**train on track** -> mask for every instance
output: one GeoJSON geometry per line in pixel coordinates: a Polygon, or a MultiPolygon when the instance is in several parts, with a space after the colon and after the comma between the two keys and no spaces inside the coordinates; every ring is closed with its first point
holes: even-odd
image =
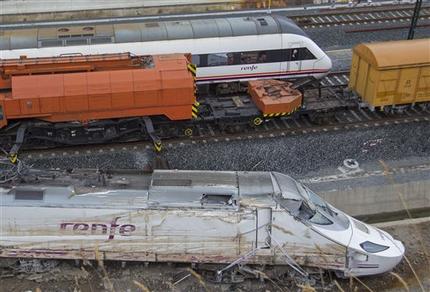
{"type": "Polygon", "coordinates": [[[402,260],[405,250],[404,245],[386,232],[359,221],[332,206],[306,187],[285,174],[270,172],[199,171],[157,170],[147,173],[132,171],[93,172],[88,170],[46,171],[30,169],[11,180],[0,185],[0,258],[74,259],[157,262],[179,262],[199,264],[216,264],[215,276],[219,279],[239,268],[244,274],[254,271],[249,266],[261,265],[292,269],[306,278],[313,271],[320,275],[321,269],[335,272],[342,277],[374,275],[390,271],[402,260]]]}
{"type": "MultiPolygon", "coordinates": [[[[344,111],[352,108],[365,107],[393,112],[415,107],[427,110],[430,106],[430,86],[428,82],[430,75],[428,53],[430,39],[419,40],[360,45],[354,48],[353,61],[349,86],[355,94],[338,94],[332,90],[323,96],[310,96],[297,90],[302,81],[313,81],[322,76],[314,72],[306,79],[302,79],[293,85],[285,81],[265,79],[270,75],[239,78],[233,80],[260,79],[247,81],[247,93],[240,92],[219,94],[195,91],[199,80],[199,71],[202,67],[200,62],[197,67],[192,63],[198,55],[169,54],[163,55],[134,55],[127,53],[88,55],[72,55],[53,57],[6,59],[0,61],[0,147],[7,149],[13,161],[20,147],[42,148],[66,145],[94,144],[151,139],[157,151],[161,151],[161,139],[191,136],[202,126],[215,126],[223,131],[236,132],[247,130],[273,118],[308,116],[311,121],[322,122],[332,117],[336,111],[344,111]],[[404,52],[415,52],[408,55],[404,52]]],[[[261,20],[253,19],[252,26],[266,26],[261,20]]],[[[274,20],[273,16],[266,16],[267,27],[274,20]]],[[[319,49],[313,48],[309,43],[308,50],[316,54],[319,49]]],[[[223,89],[226,83],[216,83],[217,89],[223,89]]],[[[51,54],[58,54],[57,47],[52,47],[51,54]]],[[[319,56],[317,60],[325,60],[326,54],[319,56]]],[[[1,52],[7,56],[15,50],[1,52]]],[[[250,21],[238,17],[235,21],[250,21]]],[[[219,23],[220,18],[209,23],[219,23]]],[[[108,46],[116,48],[119,44],[108,46]]]]}
{"type": "Polygon", "coordinates": [[[26,29],[3,30],[0,39],[0,59],[14,59],[24,55],[30,58],[43,57],[50,57],[73,54],[89,55],[100,54],[123,53],[129,52],[136,55],[146,55],[180,53],[192,53],[192,61],[197,67],[196,78],[197,84],[212,83],[222,83],[267,78],[294,78],[310,76],[320,77],[326,75],[332,67],[330,58],[292,21],[284,16],[274,14],[270,15],[239,17],[218,17],[201,19],[141,22],[109,24],[69,26],[57,26],[26,29]]]}

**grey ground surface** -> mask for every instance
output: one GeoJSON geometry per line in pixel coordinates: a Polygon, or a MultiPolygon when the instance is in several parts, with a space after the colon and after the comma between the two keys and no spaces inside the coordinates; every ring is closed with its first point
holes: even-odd
{"type": "MultiPolygon", "coordinates": [[[[287,173],[298,178],[310,177],[325,169],[335,169],[342,164],[344,159],[351,158],[355,159],[360,163],[382,160],[389,161],[403,159],[409,157],[428,157],[430,153],[430,128],[428,122],[414,122],[414,123],[364,129],[350,130],[341,130],[336,132],[311,134],[264,139],[221,142],[210,144],[187,144],[166,150],[160,155],[169,162],[171,168],[184,169],[270,171],[277,171],[287,173]]],[[[152,150],[116,150],[108,153],[87,155],[83,154],[71,155],[59,158],[38,158],[26,159],[25,162],[39,168],[74,168],[78,167],[89,168],[144,168],[154,157],[152,150]]]]}

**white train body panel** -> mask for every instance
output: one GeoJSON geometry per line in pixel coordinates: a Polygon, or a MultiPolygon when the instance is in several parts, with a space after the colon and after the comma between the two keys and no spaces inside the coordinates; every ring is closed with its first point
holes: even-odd
{"type": "MultiPolygon", "coordinates": [[[[174,53],[190,53],[194,56],[215,57],[230,54],[242,54],[251,52],[267,54],[266,58],[276,50],[284,56],[274,58],[274,63],[269,60],[260,61],[254,60],[245,63],[238,55],[234,63],[224,64],[197,64],[197,83],[213,83],[237,81],[266,78],[293,78],[311,76],[319,78],[327,74],[332,65],[328,56],[298,27],[285,17],[265,16],[264,19],[269,23],[265,26],[255,21],[263,18],[237,18],[212,20],[208,22],[191,20],[183,23],[174,28],[176,22],[159,22],[154,24],[166,26],[165,31],[158,30],[148,32],[148,28],[141,28],[145,24],[115,25],[102,28],[111,32],[111,38],[114,43],[76,45],[50,46],[40,46],[44,41],[44,35],[52,33],[52,28],[30,30],[21,32],[6,32],[4,39],[0,38],[0,59],[14,59],[22,56],[33,57],[48,57],[71,54],[84,54],[82,55],[128,52],[139,55],[174,53]],[[307,49],[312,55],[311,59],[296,56],[292,57],[287,49],[307,49]],[[199,27],[206,29],[208,33],[215,27],[220,30],[214,37],[189,32],[199,27]],[[142,40],[146,34],[161,34],[154,40],[149,39],[142,40]],[[221,27],[230,21],[229,32],[221,31],[221,27]],[[20,40],[25,43],[26,38],[30,44],[21,44],[20,40]],[[249,29],[254,29],[256,33],[251,33],[249,29]],[[134,38],[129,35],[142,35],[134,38]]],[[[57,32],[54,41],[63,39],[57,39],[57,32]]]]}
{"type": "Polygon", "coordinates": [[[353,223],[353,219],[324,202],[322,206],[312,204],[323,201],[313,193],[311,202],[302,196],[303,187],[287,176],[276,173],[253,172],[169,171],[157,171],[150,175],[134,175],[114,176],[107,179],[107,185],[100,187],[91,182],[91,187],[84,185],[91,179],[89,175],[78,181],[56,179],[55,184],[43,183],[0,187],[1,204],[0,237],[0,257],[121,260],[167,262],[230,263],[253,250],[255,254],[246,263],[283,265],[287,264],[286,253],[301,265],[333,270],[342,275],[370,275],[389,271],[403,258],[404,246],[386,233],[360,222],[353,223]],[[359,245],[367,241],[385,247],[384,251],[368,253],[359,245]],[[115,182],[132,182],[128,185],[114,186],[115,182]]]}

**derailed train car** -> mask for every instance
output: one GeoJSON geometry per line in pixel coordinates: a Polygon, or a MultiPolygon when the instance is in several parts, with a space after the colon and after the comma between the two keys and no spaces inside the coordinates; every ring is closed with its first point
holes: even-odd
{"type": "Polygon", "coordinates": [[[180,262],[225,264],[227,268],[235,263],[301,266],[320,268],[333,271],[342,276],[359,276],[379,274],[390,270],[400,262],[404,254],[404,246],[388,233],[356,220],[327,203],[306,187],[285,175],[273,172],[234,172],[161,170],[148,174],[126,173],[108,174],[70,173],[58,175],[40,173],[31,175],[20,183],[10,183],[0,186],[1,219],[0,224],[0,258],[89,259],[156,262],[180,262]]]}

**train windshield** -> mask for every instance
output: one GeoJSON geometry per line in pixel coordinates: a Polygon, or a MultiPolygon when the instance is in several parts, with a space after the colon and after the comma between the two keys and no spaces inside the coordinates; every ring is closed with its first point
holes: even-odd
{"type": "Polygon", "coordinates": [[[335,210],[325,201],[307,187],[297,182],[292,178],[282,174],[274,173],[282,194],[281,205],[299,219],[308,221],[311,223],[319,225],[336,225],[337,227],[346,228],[349,226],[349,221],[344,214],[335,210]]]}
{"type": "Polygon", "coordinates": [[[312,206],[308,204],[308,200],[303,196],[298,188],[296,181],[290,177],[279,173],[273,173],[274,176],[277,182],[282,195],[277,202],[285,209],[293,215],[303,220],[310,220],[315,214],[316,210],[312,206]]]}

